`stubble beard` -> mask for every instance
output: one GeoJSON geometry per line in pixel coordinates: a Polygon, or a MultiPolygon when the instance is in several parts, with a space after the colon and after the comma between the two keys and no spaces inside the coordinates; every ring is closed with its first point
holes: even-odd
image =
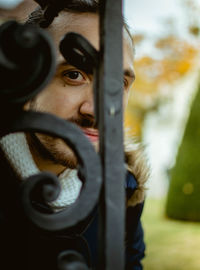
{"type": "MultiPolygon", "coordinates": [[[[76,156],[73,150],[61,139],[57,138],[45,134],[37,133],[33,133],[35,134],[30,134],[30,141],[29,139],[30,148],[35,148],[38,154],[42,159],[57,165],[61,165],[67,168],[73,169],[77,167],[78,161],[76,156]]],[[[94,119],[89,119],[83,118],[75,119],[72,118],[67,120],[79,126],[84,127],[91,127],[96,128],[94,121],[94,119]]],[[[34,102],[30,104],[30,109],[35,111],[44,112],[46,112],[37,107],[37,104],[34,102]]],[[[97,151],[98,149],[98,143],[96,143],[92,145],[94,146],[97,151]]]]}
{"type": "Polygon", "coordinates": [[[51,162],[57,165],[61,165],[65,167],[70,168],[72,169],[77,167],[77,158],[73,151],[63,140],[49,136],[49,135],[35,133],[32,137],[34,145],[36,146],[38,151],[40,155],[43,159],[51,162]]]}
{"type": "MultiPolygon", "coordinates": [[[[64,167],[68,168],[73,169],[77,167],[78,161],[77,157],[72,149],[61,139],[52,137],[48,135],[42,134],[35,134],[35,136],[39,142],[41,146],[40,149],[40,154],[42,158],[50,161],[55,164],[64,166],[64,167]],[[42,146],[43,150],[41,148],[42,146]]],[[[98,143],[92,143],[96,151],[98,151],[98,143]]]]}

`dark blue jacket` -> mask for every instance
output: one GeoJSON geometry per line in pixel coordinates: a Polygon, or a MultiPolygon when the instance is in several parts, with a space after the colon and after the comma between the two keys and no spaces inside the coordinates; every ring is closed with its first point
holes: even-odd
{"type": "MultiPolygon", "coordinates": [[[[19,199],[16,193],[18,182],[13,180],[14,176],[10,171],[5,170],[5,164],[0,164],[3,187],[0,190],[0,241],[1,249],[0,260],[2,267],[4,264],[4,270],[9,270],[17,267],[21,270],[45,270],[43,269],[53,270],[57,269],[57,264],[56,257],[64,250],[70,249],[79,251],[85,258],[91,269],[95,269],[98,264],[97,259],[97,251],[98,243],[97,239],[98,223],[98,206],[89,218],[71,232],[67,231],[52,234],[39,230],[35,227],[29,225],[29,222],[24,215],[17,212],[15,208],[18,203],[19,199]],[[11,177],[12,181],[7,178],[11,177]],[[16,182],[16,187],[13,186],[16,182]]],[[[143,239],[143,232],[140,219],[143,207],[143,204],[137,204],[136,206],[127,208],[126,217],[126,270],[142,270],[141,260],[144,256],[145,245],[143,239]]],[[[128,172],[126,180],[126,189],[127,199],[132,196],[137,187],[137,183],[133,175],[128,172]]]]}
{"type": "MultiPolygon", "coordinates": [[[[140,218],[142,213],[143,207],[143,202],[133,207],[128,207],[126,214],[126,241],[125,239],[126,247],[126,270],[141,270],[142,266],[141,261],[144,257],[145,246],[143,236],[144,236],[140,218]]],[[[89,249],[89,254],[91,261],[92,269],[94,269],[97,264],[97,253],[98,255],[97,246],[98,248],[97,239],[98,217],[98,210],[96,210],[94,218],[90,225],[88,226],[87,230],[83,233],[83,237],[87,242],[89,249]]],[[[127,173],[126,182],[126,194],[128,200],[132,196],[137,187],[137,183],[135,178],[131,173],[127,173]]]]}

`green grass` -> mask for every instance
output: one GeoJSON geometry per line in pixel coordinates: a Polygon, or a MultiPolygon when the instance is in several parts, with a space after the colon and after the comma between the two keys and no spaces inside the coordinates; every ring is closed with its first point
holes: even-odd
{"type": "Polygon", "coordinates": [[[169,219],[165,216],[165,200],[147,199],[145,205],[142,221],[145,233],[146,251],[146,258],[143,260],[144,270],[200,270],[200,223],[188,222],[181,221],[169,219]]]}

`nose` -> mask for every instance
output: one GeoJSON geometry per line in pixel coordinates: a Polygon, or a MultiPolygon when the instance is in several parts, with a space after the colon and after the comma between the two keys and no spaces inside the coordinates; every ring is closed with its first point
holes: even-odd
{"type": "Polygon", "coordinates": [[[94,118],[94,104],[93,93],[93,89],[92,84],[91,86],[87,86],[87,90],[86,88],[83,94],[83,99],[80,105],[79,112],[81,115],[85,117],[94,118]]]}

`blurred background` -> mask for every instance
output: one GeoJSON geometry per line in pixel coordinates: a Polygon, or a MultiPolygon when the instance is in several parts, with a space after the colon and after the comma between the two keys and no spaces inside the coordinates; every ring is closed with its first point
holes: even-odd
{"type": "MultiPolygon", "coordinates": [[[[136,80],[131,91],[129,103],[126,113],[125,122],[130,134],[134,136],[145,145],[145,151],[151,170],[151,176],[147,184],[147,194],[143,217],[143,224],[145,232],[146,252],[146,257],[143,262],[145,270],[200,270],[199,248],[200,244],[200,201],[199,197],[200,187],[200,157],[199,153],[200,145],[200,57],[200,0],[124,0],[124,15],[135,41],[135,65],[136,80]]],[[[31,0],[0,0],[0,22],[11,18],[22,20],[33,10],[36,4],[31,0]]]]}
{"type": "Polygon", "coordinates": [[[200,258],[199,254],[200,238],[200,201],[199,197],[200,185],[200,157],[199,153],[200,145],[200,60],[200,0],[142,0],[138,1],[124,0],[124,14],[135,40],[136,51],[135,56],[135,65],[136,79],[130,96],[130,100],[126,115],[126,124],[130,133],[137,137],[146,147],[146,155],[152,171],[147,187],[147,196],[144,209],[143,224],[145,231],[145,238],[147,249],[144,264],[144,270],[184,270],[188,269],[193,270],[200,269],[200,258]]]}

